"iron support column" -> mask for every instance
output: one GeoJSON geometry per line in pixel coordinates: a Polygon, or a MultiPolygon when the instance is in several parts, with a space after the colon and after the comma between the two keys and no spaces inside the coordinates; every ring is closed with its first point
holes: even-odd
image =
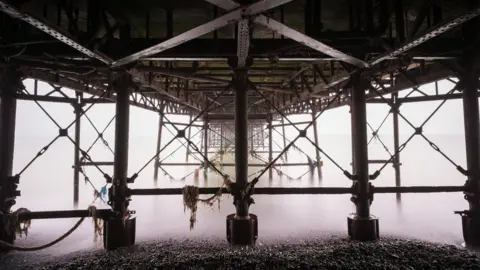
{"type": "Polygon", "coordinates": [[[79,148],[81,144],[81,118],[84,104],[83,103],[83,93],[79,92],[76,92],[77,102],[73,104],[75,116],[75,134],[74,141],[78,147],[74,147],[74,181],[73,186],[74,184],[73,196],[74,206],[77,207],[79,200],[79,186],[81,167],[80,152],[79,148]]]}
{"type": "MultiPolygon", "coordinates": [[[[281,120],[283,139],[283,144],[284,150],[287,146],[286,137],[286,133],[285,128],[286,130],[284,118],[282,116],[281,120]]],[[[288,162],[288,154],[289,153],[285,152],[285,161],[288,162]]]]}
{"type": "MultiPolygon", "coordinates": [[[[319,145],[318,135],[317,122],[315,119],[317,113],[315,108],[316,107],[312,106],[312,117],[313,125],[314,137],[314,141],[317,146],[319,145]]],[[[316,147],[316,163],[318,174],[319,180],[322,176],[321,167],[321,159],[320,152],[316,147]]]]}
{"type": "MultiPolygon", "coordinates": [[[[190,149],[189,144],[187,144],[186,149],[186,162],[188,162],[189,156],[190,152],[189,154],[190,149]]],[[[191,125],[188,129],[188,132],[187,137],[189,141],[191,138],[191,125]]],[[[189,122],[190,124],[192,120],[192,116],[190,113],[189,118],[189,122]]]]}
{"type": "Polygon", "coordinates": [[[224,133],[223,128],[223,124],[224,123],[220,124],[220,151],[221,155],[220,160],[222,163],[223,165],[223,159],[225,152],[223,145],[223,139],[224,133]]]}
{"type": "MultiPolygon", "coordinates": [[[[273,160],[273,133],[272,116],[270,115],[268,119],[268,128],[269,136],[268,134],[269,142],[268,146],[269,148],[269,152],[268,161],[270,164],[273,160]]],[[[272,169],[270,166],[269,171],[269,179],[272,179],[273,177],[272,169]]]]}
{"type": "MultiPolygon", "coordinates": [[[[164,110],[164,106],[163,101],[159,112],[159,120],[157,138],[156,153],[160,152],[161,146],[161,140],[164,122],[163,112],[164,110]]],[[[160,153],[159,155],[155,157],[154,166],[154,181],[157,181],[158,179],[158,172],[160,164],[160,153]]]]}
{"type": "MultiPolygon", "coordinates": [[[[246,185],[248,181],[248,99],[247,95],[248,91],[248,83],[247,70],[243,69],[235,70],[235,159],[236,167],[235,165],[236,184],[239,189],[243,189],[246,185]]],[[[247,201],[243,200],[236,200],[236,215],[239,217],[248,217],[249,213],[248,208],[249,206],[247,201]]]]}
{"type": "Polygon", "coordinates": [[[480,249],[480,125],[479,114],[478,89],[479,85],[478,80],[478,74],[475,69],[474,56],[464,57],[462,65],[465,69],[465,73],[461,74],[460,82],[463,87],[463,98],[464,116],[467,169],[468,174],[467,177],[465,197],[469,204],[469,209],[466,214],[462,216],[463,234],[467,248],[480,249]]]}
{"type": "Polygon", "coordinates": [[[355,144],[356,132],[354,124],[353,115],[353,107],[352,105],[353,101],[353,97],[351,97],[351,102],[349,108],[350,106],[349,112],[351,116],[351,138],[352,156],[352,161],[351,163],[352,167],[352,171],[354,172],[356,167],[355,164],[356,164],[355,159],[355,144]]]}
{"type": "Polygon", "coordinates": [[[16,113],[17,101],[15,97],[16,92],[20,90],[22,86],[21,77],[15,70],[8,69],[3,72],[2,87],[0,90],[1,97],[0,110],[0,226],[0,240],[11,243],[15,240],[15,234],[8,230],[6,225],[8,221],[8,216],[1,215],[10,213],[12,206],[16,204],[15,199],[18,180],[12,177],[15,137],[16,113]]]}
{"type": "Polygon", "coordinates": [[[351,112],[353,141],[354,157],[354,168],[353,172],[354,182],[354,193],[352,199],[356,206],[356,212],[353,217],[349,217],[348,222],[349,234],[352,239],[357,240],[374,240],[378,238],[378,220],[370,216],[370,205],[373,199],[373,194],[371,193],[369,179],[367,123],[366,106],[366,96],[365,91],[367,82],[357,73],[352,75],[351,84],[352,82],[352,97],[351,112]]]}
{"type": "Polygon", "coordinates": [[[134,244],[135,240],[135,227],[136,221],[135,217],[129,215],[128,209],[130,198],[130,191],[127,185],[128,181],[128,159],[129,137],[129,122],[130,96],[129,89],[132,82],[129,74],[123,73],[119,73],[117,78],[113,83],[113,88],[116,92],[116,109],[114,163],[113,182],[109,192],[109,203],[115,215],[110,219],[105,220],[104,231],[104,245],[105,249],[109,250],[124,246],[130,246],[134,244]]]}
{"type": "MultiPolygon", "coordinates": [[[[393,102],[392,114],[393,122],[394,149],[395,153],[399,148],[400,146],[399,137],[399,113],[400,105],[401,105],[398,100],[398,93],[395,93],[391,95],[393,102]]],[[[401,167],[400,160],[400,154],[399,152],[394,156],[393,161],[393,165],[395,173],[395,184],[397,187],[401,186],[400,165],[401,167]]],[[[397,194],[397,199],[400,199],[401,195],[402,194],[397,194]]]]}
{"type": "Polygon", "coordinates": [[[204,121],[204,134],[203,143],[204,157],[205,155],[204,162],[204,169],[205,175],[206,175],[208,167],[209,167],[208,158],[208,134],[209,122],[206,118],[204,121]]]}
{"type": "Polygon", "coordinates": [[[120,74],[120,76],[115,83],[115,88],[117,92],[116,113],[115,138],[115,146],[113,184],[113,193],[117,200],[114,200],[112,206],[114,211],[121,213],[122,215],[128,210],[128,202],[126,195],[128,172],[128,158],[129,136],[129,98],[130,96],[128,86],[129,88],[129,77],[125,74],[120,74]]]}
{"type": "Polygon", "coordinates": [[[249,207],[252,202],[248,186],[248,103],[248,80],[247,69],[237,69],[234,70],[235,106],[235,168],[236,182],[232,184],[232,194],[234,198],[234,203],[236,210],[235,214],[228,215],[226,220],[227,232],[227,241],[232,244],[237,245],[253,245],[256,241],[258,233],[258,220],[256,215],[249,213],[249,207]]]}

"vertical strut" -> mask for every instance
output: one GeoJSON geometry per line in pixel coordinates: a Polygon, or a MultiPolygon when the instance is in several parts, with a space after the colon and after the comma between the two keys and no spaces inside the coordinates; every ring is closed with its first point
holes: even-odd
{"type": "Polygon", "coordinates": [[[367,218],[370,216],[370,208],[369,210],[370,203],[368,198],[369,188],[368,155],[368,145],[366,120],[366,101],[364,84],[359,74],[355,74],[352,77],[353,86],[352,93],[352,105],[351,109],[352,125],[352,132],[356,131],[353,139],[354,157],[354,174],[356,178],[355,181],[358,188],[358,196],[356,206],[356,213],[358,217],[367,218]]]}
{"type": "Polygon", "coordinates": [[[465,129],[465,139],[467,163],[468,179],[468,183],[471,191],[474,195],[477,198],[469,201],[470,210],[474,212],[480,213],[480,201],[477,196],[480,196],[480,133],[479,110],[479,105],[477,91],[478,93],[478,74],[476,77],[473,68],[473,63],[469,63],[468,67],[465,67],[468,69],[461,79],[464,87],[463,92],[464,121],[465,129]]]}
{"type": "Polygon", "coordinates": [[[112,205],[113,210],[123,215],[128,208],[128,201],[126,196],[128,171],[128,158],[129,136],[129,103],[130,99],[129,90],[129,78],[127,74],[120,74],[119,77],[114,86],[117,94],[116,111],[115,141],[114,170],[112,190],[114,198],[112,205]]]}
{"type": "MultiPolygon", "coordinates": [[[[282,128],[283,146],[284,149],[287,147],[286,136],[285,128],[286,130],[284,118],[282,116],[281,121],[282,128]]],[[[288,162],[288,154],[289,153],[285,152],[285,161],[288,162]]]]}
{"type": "Polygon", "coordinates": [[[7,216],[2,216],[3,213],[7,214],[11,212],[11,208],[15,203],[15,194],[17,182],[13,180],[12,175],[15,139],[16,111],[17,104],[16,101],[15,94],[20,88],[22,83],[19,75],[14,70],[8,69],[3,72],[2,85],[0,92],[1,101],[0,106],[0,240],[9,243],[13,243],[15,239],[15,234],[11,232],[9,227],[10,225],[7,216]]]}
{"type": "MultiPolygon", "coordinates": [[[[186,151],[186,161],[187,163],[189,158],[190,152],[189,154],[190,149],[189,148],[190,146],[191,145],[187,144],[186,151]]],[[[187,137],[190,142],[191,136],[191,128],[193,127],[189,126],[188,128],[188,132],[187,137]]],[[[193,122],[192,121],[192,116],[190,113],[189,118],[189,123],[193,122]]]]}
{"type": "MultiPolygon", "coordinates": [[[[319,146],[318,133],[316,117],[317,112],[313,104],[312,105],[312,117],[313,125],[314,137],[314,141],[317,146],[319,146]]],[[[317,147],[316,150],[316,163],[318,172],[318,176],[320,180],[322,175],[321,170],[321,159],[320,152],[317,147]]]]}
{"type": "Polygon", "coordinates": [[[79,146],[74,148],[74,188],[73,192],[74,192],[73,196],[74,206],[77,207],[79,200],[79,184],[81,167],[80,164],[81,163],[80,158],[80,150],[79,148],[81,143],[81,119],[83,103],[83,92],[76,92],[77,102],[73,104],[74,108],[75,118],[75,135],[74,140],[77,146],[79,146]]]}
{"type": "MultiPolygon", "coordinates": [[[[273,160],[273,134],[272,129],[273,131],[272,120],[272,116],[270,115],[268,119],[268,129],[269,135],[268,137],[269,141],[268,145],[269,149],[268,155],[269,153],[268,160],[270,164],[273,160]]],[[[272,174],[272,169],[270,166],[269,171],[269,179],[272,179],[273,175],[272,174]]],[[[285,141],[285,136],[284,139],[285,141]]]]}
{"type": "MultiPolygon", "coordinates": [[[[248,85],[247,70],[243,69],[237,69],[235,72],[235,160],[236,164],[235,168],[236,182],[239,188],[243,188],[247,184],[248,176],[248,106],[247,87],[248,85]]],[[[248,203],[244,200],[237,200],[236,211],[236,215],[240,217],[244,217],[248,216],[248,203]]]]}
{"type": "MultiPolygon", "coordinates": [[[[396,151],[398,150],[400,145],[399,140],[399,109],[401,104],[398,101],[398,93],[393,93],[395,94],[392,94],[393,105],[394,105],[392,109],[393,125],[394,146],[394,150],[398,153],[394,156],[393,161],[393,165],[395,173],[395,184],[397,187],[401,186],[400,167],[400,153],[396,151]]],[[[398,200],[401,198],[401,194],[399,193],[398,192],[396,196],[398,200]]]]}
{"type": "Polygon", "coordinates": [[[204,168],[205,176],[208,168],[208,130],[209,123],[208,119],[205,119],[204,122],[204,134],[203,141],[204,159],[204,168]]]}
{"type": "MultiPolygon", "coordinates": [[[[164,113],[164,103],[162,102],[160,109],[159,116],[159,120],[157,138],[156,153],[159,153],[161,148],[161,140],[164,122],[163,111],[164,113]]],[[[158,172],[160,164],[160,154],[155,157],[154,166],[154,181],[158,181],[158,172]]],[[[188,153],[188,148],[187,150],[187,155],[188,153]]]]}
{"type": "Polygon", "coordinates": [[[14,70],[8,69],[3,73],[3,86],[0,90],[1,97],[0,110],[0,211],[4,213],[9,213],[11,208],[15,203],[15,196],[11,181],[13,164],[15,137],[16,115],[17,102],[15,95],[22,83],[19,75],[14,70]]]}
{"type": "Polygon", "coordinates": [[[379,238],[379,227],[378,219],[370,214],[370,205],[373,199],[373,195],[370,190],[371,186],[369,182],[368,146],[367,127],[366,98],[365,90],[367,89],[367,83],[358,72],[352,75],[351,82],[353,86],[351,94],[352,101],[351,106],[352,135],[353,151],[353,181],[354,179],[352,200],[356,206],[356,213],[347,219],[348,231],[350,238],[354,240],[367,241],[375,240],[379,238]]]}
{"type": "Polygon", "coordinates": [[[132,83],[131,78],[128,73],[119,73],[117,79],[113,82],[113,86],[116,91],[116,111],[115,134],[114,169],[112,185],[109,191],[109,204],[114,212],[114,216],[105,220],[104,227],[104,245],[105,249],[110,250],[120,247],[131,246],[135,244],[136,218],[129,213],[128,209],[130,198],[130,192],[127,185],[128,181],[128,159],[129,137],[129,108],[130,96],[129,89],[132,83]]]}

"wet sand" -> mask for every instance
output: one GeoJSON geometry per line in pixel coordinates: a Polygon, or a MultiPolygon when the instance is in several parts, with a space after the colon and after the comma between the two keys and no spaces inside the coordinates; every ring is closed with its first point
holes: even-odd
{"type": "Polygon", "coordinates": [[[480,269],[480,254],[468,251],[460,247],[392,237],[384,237],[376,242],[362,243],[349,241],[343,234],[334,236],[316,237],[260,241],[255,247],[230,247],[224,239],[214,238],[175,239],[140,243],[133,247],[107,252],[102,250],[84,251],[61,256],[48,256],[31,253],[12,252],[0,256],[0,263],[3,269],[433,269],[480,269]]]}

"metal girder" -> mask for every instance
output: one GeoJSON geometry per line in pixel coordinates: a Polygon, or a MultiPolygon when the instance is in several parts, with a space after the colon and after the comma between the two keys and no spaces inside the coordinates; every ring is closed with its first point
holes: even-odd
{"type": "Polygon", "coordinates": [[[238,27],[237,48],[237,67],[241,68],[245,68],[247,58],[249,53],[250,39],[250,30],[249,19],[243,19],[238,21],[238,27]]]}
{"type": "Polygon", "coordinates": [[[266,0],[257,2],[244,8],[235,10],[228,13],[205,24],[201,25],[161,43],[113,62],[111,67],[117,67],[131,63],[143,57],[146,57],[161,52],[211,32],[238,21],[246,16],[251,16],[268,10],[292,1],[293,0],[266,0]]]}
{"type": "MultiPolygon", "coordinates": [[[[280,34],[288,37],[315,50],[319,51],[325,54],[335,58],[346,62],[358,67],[362,68],[367,67],[367,64],[361,60],[348,55],[337,50],[323,43],[313,39],[281,23],[277,21],[267,17],[263,15],[259,15],[253,19],[253,22],[263,25],[275,31],[280,34]]],[[[239,7],[240,5],[228,0],[227,1],[215,0],[205,0],[208,2],[226,10],[230,10],[239,7]]],[[[267,1],[263,2],[259,2],[267,6],[267,1]]],[[[267,8],[271,10],[271,7],[267,8]]]]}
{"type": "Polygon", "coordinates": [[[106,56],[98,52],[93,51],[83,46],[61,30],[61,29],[49,23],[40,20],[31,15],[22,12],[12,5],[5,0],[0,0],[0,9],[12,17],[18,19],[22,20],[36,28],[48,34],[73,48],[90,57],[98,60],[106,64],[111,64],[113,60],[106,56]]]}
{"type": "MultiPolygon", "coordinates": [[[[451,94],[441,94],[435,95],[419,96],[413,97],[399,98],[395,99],[400,103],[412,103],[416,102],[437,101],[449,100],[458,99],[462,99],[462,94],[460,93],[455,93],[451,94]]],[[[387,104],[388,102],[392,103],[394,101],[390,98],[386,99],[377,98],[373,98],[375,99],[368,100],[367,103],[387,104]]],[[[478,92],[476,96],[480,97],[480,92],[478,92]]]]}
{"type": "Polygon", "coordinates": [[[277,21],[271,18],[261,15],[260,15],[253,19],[255,23],[263,25],[280,34],[290,38],[313,49],[335,58],[336,59],[346,62],[360,68],[365,68],[369,65],[365,62],[352,56],[348,55],[325,44],[307,36],[277,21]]]}
{"type": "Polygon", "coordinates": [[[467,21],[474,18],[480,14],[480,7],[476,7],[478,8],[473,9],[466,13],[446,22],[435,28],[429,31],[425,34],[409,42],[397,49],[384,55],[377,58],[370,63],[370,65],[375,65],[389,58],[397,56],[415,47],[431,39],[448,31],[453,28],[458,26],[467,21]]]}
{"type": "MultiPolygon", "coordinates": [[[[22,12],[4,0],[0,0],[0,9],[14,18],[20,19],[28,23],[34,27],[52,36],[63,43],[75,49],[88,56],[99,60],[107,64],[111,64],[113,60],[102,54],[89,49],[77,42],[67,34],[55,26],[22,12]]],[[[147,87],[153,87],[148,82],[148,80],[134,70],[128,72],[132,75],[135,82],[147,87]]],[[[169,93],[162,91],[162,94],[198,112],[199,109],[169,93]]],[[[160,86],[156,85],[157,89],[163,89],[160,86]]]]}
{"type": "MultiPolygon", "coordinates": [[[[423,43],[428,40],[433,38],[475,17],[480,14],[480,7],[477,8],[473,9],[467,13],[459,16],[442,24],[441,26],[436,27],[432,30],[428,31],[426,34],[403,46],[398,49],[391,52],[375,59],[368,64],[372,66],[392,57],[395,57],[423,43]]],[[[340,84],[349,80],[351,75],[357,71],[353,71],[347,75],[327,85],[319,84],[313,87],[314,91],[308,94],[306,93],[294,102],[300,102],[308,99],[312,97],[311,96],[319,94],[321,92],[334,87],[340,84]]]]}
{"type": "MultiPolygon", "coordinates": [[[[90,84],[90,88],[86,86],[89,85],[85,82],[64,76],[42,71],[26,71],[24,73],[27,78],[35,79],[37,80],[72,89],[72,90],[85,93],[96,96],[103,96],[104,98],[98,100],[98,102],[108,100],[115,102],[117,97],[114,95],[104,94],[107,92],[107,88],[105,86],[95,85],[90,84]]],[[[158,98],[145,96],[138,96],[134,94],[131,98],[130,103],[131,105],[151,111],[158,112],[160,109],[161,100],[158,100],[158,98]]],[[[167,104],[168,108],[172,107],[174,103],[168,102],[167,104]]],[[[188,113],[185,109],[183,113],[188,113]]],[[[178,107],[176,111],[180,110],[178,107]]],[[[182,113],[182,111],[178,112],[182,113]]]]}

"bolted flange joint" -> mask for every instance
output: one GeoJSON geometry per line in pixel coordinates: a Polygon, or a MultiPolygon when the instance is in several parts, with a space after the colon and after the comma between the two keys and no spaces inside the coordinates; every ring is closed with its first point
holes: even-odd
{"type": "Polygon", "coordinates": [[[358,201],[367,200],[368,200],[370,205],[371,205],[374,199],[374,190],[373,192],[374,187],[371,182],[370,184],[369,182],[369,192],[367,193],[360,193],[358,190],[358,184],[356,181],[352,186],[352,196],[350,200],[356,205],[360,202],[358,201]]]}

